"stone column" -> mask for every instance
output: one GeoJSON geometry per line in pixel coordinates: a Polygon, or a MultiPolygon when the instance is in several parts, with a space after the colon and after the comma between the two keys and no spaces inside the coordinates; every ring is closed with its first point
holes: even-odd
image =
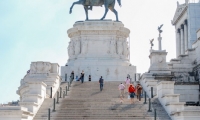
{"type": "Polygon", "coordinates": [[[184,39],[184,27],[185,26],[181,25],[181,54],[182,56],[185,52],[184,39]]]}
{"type": "Polygon", "coordinates": [[[178,52],[177,57],[181,54],[181,40],[180,29],[177,29],[177,46],[176,50],[177,48],[177,54],[178,52]]]}
{"type": "Polygon", "coordinates": [[[188,48],[188,31],[187,24],[187,20],[185,20],[184,25],[184,36],[185,46],[185,50],[189,49],[188,48]]]}
{"type": "Polygon", "coordinates": [[[162,47],[161,44],[162,46],[161,42],[162,38],[160,34],[159,33],[158,42],[159,40],[158,50],[162,50],[162,47]]]}
{"type": "Polygon", "coordinates": [[[179,45],[179,35],[180,37],[179,33],[180,35],[180,30],[178,28],[176,31],[176,56],[177,58],[180,54],[180,51],[179,48],[180,50],[179,45]]]}

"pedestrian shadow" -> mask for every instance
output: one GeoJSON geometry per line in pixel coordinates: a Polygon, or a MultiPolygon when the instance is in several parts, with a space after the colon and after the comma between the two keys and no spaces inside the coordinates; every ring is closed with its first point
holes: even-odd
{"type": "Polygon", "coordinates": [[[83,83],[81,83],[73,85],[73,87],[79,86],[83,83]]]}
{"type": "Polygon", "coordinates": [[[122,110],[121,108],[119,112],[123,112],[131,109],[137,106],[135,105],[137,104],[130,104],[128,105],[127,105],[123,107],[122,106],[122,110]]]}
{"type": "Polygon", "coordinates": [[[99,92],[93,92],[91,95],[91,96],[101,93],[101,91],[97,91],[99,92]]]}
{"type": "Polygon", "coordinates": [[[116,104],[114,105],[110,107],[109,106],[109,110],[117,110],[117,108],[119,108],[121,104],[116,104]]]}

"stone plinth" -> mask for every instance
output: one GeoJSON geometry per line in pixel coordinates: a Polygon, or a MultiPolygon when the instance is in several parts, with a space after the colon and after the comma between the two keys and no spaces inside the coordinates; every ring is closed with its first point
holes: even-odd
{"type": "Polygon", "coordinates": [[[60,85],[60,82],[61,80],[59,76],[59,66],[57,63],[53,63],[47,62],[40,61],[36,62],[32,62],[30,66],[30,70],[24,77],[21,81],[20,87],[18,88],[17,93],[20,97],[20,103],[19,101],[20,106],[27,108],[27,110],[33,113],[33,117],[35,115],[42,104],[45,98],[47,98],[50,96],[51,86],[52,88],[52,96],[54,96],[60,85]]]}
{"type": "Polygon", "coordinates": [[[167,52],[164,50],[152,50],[149,52],[151,52],[149,57],[150,59],[150,67],[149,69],[150,73],[163,74],[171,74],[171,73],[168,66],[166,62],[166,58],[167,52]]]}
{"type": "Polygon", "coordinates": [[[81,72],[84,71],[85,73],[85,79],[88,80],[88,76],[91,75],[92,80],[98,80],[102,75],[105,80],[124,80],[128,74],[133,78],[136,71],[136,67],[131,65],[129,59],[129,52],[130,54],[129,46],[129,42],[127,38],[129,37],[130,30],[124,27],[124,26],[121,22],[107,21],[84,21],[82,22],[76,22],[73,27],[67,31],[70,40],[68,48],[68,53],[69,59],[65,66],[61,67],[61,75],[64,79],[65,73],[69,77],[71,72],[74,71],[76,76],[80,77],[81,72]]]}
{"type": "Polygon", "coordinates": [[[0,107],[0,120],[33,120],[33,113],[29,112],[27,108],[18,106],[9,106],[5,107],[0,107]]]}

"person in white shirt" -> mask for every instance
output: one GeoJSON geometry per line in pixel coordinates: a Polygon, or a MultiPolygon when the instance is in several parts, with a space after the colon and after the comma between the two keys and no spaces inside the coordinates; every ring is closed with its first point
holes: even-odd
{"type": "Polygon", "coordinates": [[[125,86],[121,83],[118,87],[120,94],[120,101],[122,104],[124,96],[124,92],[125,86]]]}
{"type": "Polygon", "coordinates": [[[125,82],[127,90],[128,93],[128,89],[130,84],[130,80],[127,76],[127,80],[126,78],[125,82]]]}

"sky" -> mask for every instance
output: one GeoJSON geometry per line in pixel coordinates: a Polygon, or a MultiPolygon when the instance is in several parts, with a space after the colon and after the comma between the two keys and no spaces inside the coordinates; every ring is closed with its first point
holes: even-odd
{"type": "MultiPolygon", "coordinates": [[[[77,0],[0,0],[0,103],[6,103],[10,101],[15,101],[19,99],[19,97],[16,93],[16,91],[20,85],[20,81],[24,76],[30,67],[31,62],[38,61],[47,61],[53,63],[57,63],[61,66],[65,65],[68,58],[67,47],[70,40],[67,34],[67,30],[72,27],[76,21],[85,20],[85,13],[82,5],[78,5],[74,6],[73,13],[69,15],[69,9],[72,3],[77,0]]],[[[154,45],[153,49],[158,50],[158,43],[157,39],[158,35],[157,27],[164,23],[162,37],[162,49],[168,51],[167,59],[168,63],[171,59],[176,57],[175,42],[175,27],[171,24],[177,5],[176,0],[121,0],[122,6],[121,8],[117,3],[115,6],[119,16],[119,20],[123,23],[126,28],[130,29],[131,33],[130,34],[130,60],[131,64],[137,66],[137,72],[142,73],[147,72],[150,65],[149,55],[150,45],[149,39],[154,38],[154,45]]],[[[104,7],[93,7],[93,11],[89,11],[89,19],[100,19],[104,13],[104,7]]],[[[110,10],[105,18],[115,20],[115,16],[110,10]]],[[[184,0],[179,0],[180,5],[186,1],[184,0]]]]}

